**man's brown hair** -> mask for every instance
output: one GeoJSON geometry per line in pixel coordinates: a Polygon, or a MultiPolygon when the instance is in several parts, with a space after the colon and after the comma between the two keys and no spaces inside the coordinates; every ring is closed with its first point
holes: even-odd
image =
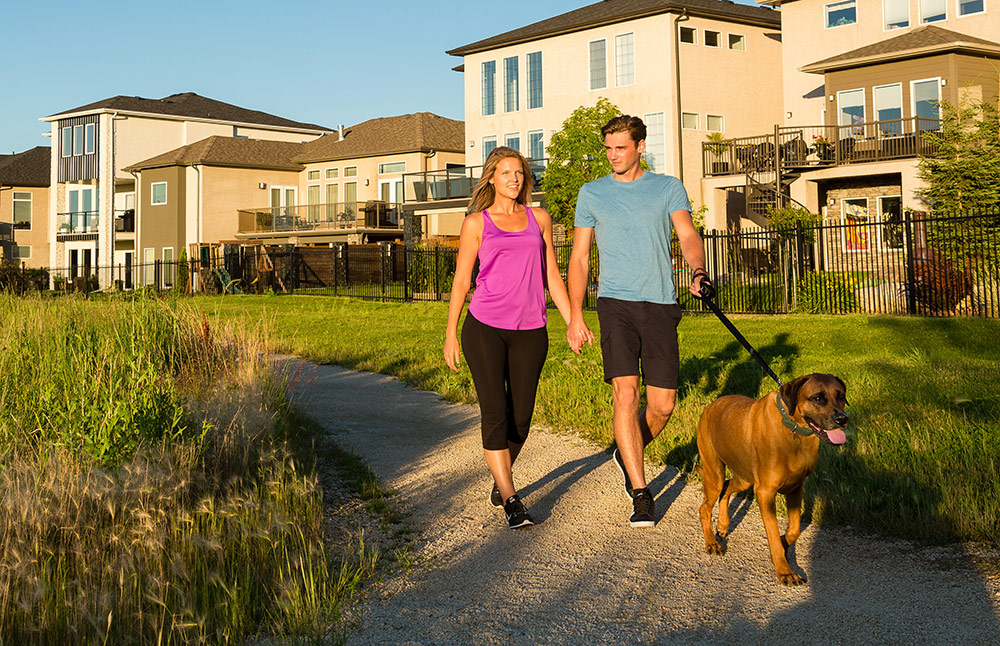
{"type": "Polygon", "coordinates": [[[642,120],[638,117],[627,115],[620,115],[611,119],[602,127],[601,131],[602,139],[608,135],[623,132],[628,132],[631,138],[636,144],[646,138],[646,127],[642,120]]]}

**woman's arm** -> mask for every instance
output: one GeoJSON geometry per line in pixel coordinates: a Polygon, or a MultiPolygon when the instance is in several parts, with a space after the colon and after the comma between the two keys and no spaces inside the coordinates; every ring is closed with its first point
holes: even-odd
{"type": "MultiPolygon", "coordinates": [[[[543,209],[532,209],[542,231],[542,236],[545,243],[546,281],[550,296],[567,326],[570,324],[572,311],[567,290],[560,273],[554,249],[554,244],[552,238],[552,223],[551,216],[543,209]]],[[[594,334],[583,324],[583,337],[579,343],[592,343],[594,334]]]]}
{"type": "Polygon", "coordinates": [[[460,364],[460,345],[458,337],[458,324],[471,284],[472,272],[481,242],[483,227],[483,219],[481,213],[475,212],[467,215],[462,224],[456,268],[450,296],[444,350],[444,358],[450,369],[457,372],[460,364]]]}

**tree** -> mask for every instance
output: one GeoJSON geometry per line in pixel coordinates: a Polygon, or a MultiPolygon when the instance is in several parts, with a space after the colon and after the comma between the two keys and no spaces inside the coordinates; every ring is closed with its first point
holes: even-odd
{"type": "Polygon", "coordinates": [[[568,229],[573,227],[577,195],[582,185],[608,174],[613,170],[606,156],[600,129],[612,118],[621,114],[621,110],[605,98],[600,98],[594,107],[579,106],[563,123],[562,129],[553,135],[547,149],[549,161],[544,178],[544,186],[548,208],[554,220],[563,223],[568,229]]]}

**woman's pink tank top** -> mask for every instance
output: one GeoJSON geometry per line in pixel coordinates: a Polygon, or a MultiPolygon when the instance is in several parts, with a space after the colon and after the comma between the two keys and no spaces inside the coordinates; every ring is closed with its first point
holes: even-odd
{"type": "Polygon", "coordinates": [[[540,228],[530,207],[526,207],[528,225],[520,232],[509,232],[499,229],[492,220],[487,211],[483,211],[483,232],[478,255],[480,267],[475,290],[468,311],[482,323],[497,328],[519,330],[537,329],[547,324],[545,289],[545,247],[540,228]]]}

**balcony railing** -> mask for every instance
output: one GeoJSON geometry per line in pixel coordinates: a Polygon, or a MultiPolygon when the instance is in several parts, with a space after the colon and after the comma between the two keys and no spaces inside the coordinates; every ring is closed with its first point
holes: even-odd
{"type": "Polygon", "coordinates": [[[914,118],[878,121],[841,126],[814,126],[778,127],[770,134],[702,143],[704,176],[730,175],[774,171],[777,166],[784,172],[799,172],[819,167],[909,158],[932,153],[936,147],[923,139],[922,132],[940,130],[940,119],[914,118]]]}
{"type": "Polygon", "coordinates": [[[394,229],[401,230],[403,225],[400,204],[375,200],[364,202],[343,202],[306,205],[255,208],[238,210],[239,222],[238,229],[240,233],[254,234],[267,233],[282,233],[369,229],[394,229]]]}
{"type": "Polygon", "coordinates": [[[115,233],[135,233],[135,210],[133,209],[115,210],[115,233]]]}
{"type": "MultiPolygon", "coordinates": [[[[469,198],[480,178],[483,166],[458,167],[441,170],[403,174],[404,192],[404,202],[409,203],[469,198]]],[[[547,159],[529,159],[528,163],[534,179],[536,191],[543,181],[547,159]]]]}
{"type": "Polygon", "coordinates": [[[97,233],[99,226],[99,214],[97,210],[91,211],[81,211],[61,213],[57,214],[57,234],[64,235],[97,233]]]}

